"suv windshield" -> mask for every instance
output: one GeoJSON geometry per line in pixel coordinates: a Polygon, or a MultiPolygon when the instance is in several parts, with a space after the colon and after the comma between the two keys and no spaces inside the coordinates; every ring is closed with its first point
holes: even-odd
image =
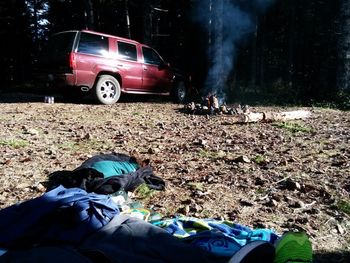
{"type": "Polygon", "coordinates": [[[142,47],[142,50],[144,58],[144,63],[156,65],[162,65],[160,64],[164,63],[160,56],[152,49],[147,47],[142,47]]]}

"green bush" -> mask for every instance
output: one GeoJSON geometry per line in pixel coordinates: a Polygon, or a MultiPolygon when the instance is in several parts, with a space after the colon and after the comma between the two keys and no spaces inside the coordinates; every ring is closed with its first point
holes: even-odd
{"type": "Polygon", "coordinates": [[[337,108],[344,110],[350,110],[350,91],[339,91],[336,96],[336,102],[338,107],[337,108]]]}

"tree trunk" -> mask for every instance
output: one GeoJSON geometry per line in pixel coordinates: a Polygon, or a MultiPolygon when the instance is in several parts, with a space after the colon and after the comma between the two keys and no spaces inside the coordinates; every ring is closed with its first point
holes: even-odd
{"type": "Polygon", "coordinates": [[[257,58],[258,40],[258,18],[256,15],[255,22],[255,29],[253,33],[252,49],[251,62],[251,72],[250,85],[256,92],[257,78],[257,58]]]}
{"type": "Polygon", "coordinates": [[[257,66],[258,84],[261,90],[265,90],[265,83],[266,81],[265,76],[265,72],[267,52],[267,40],[266,33],[267,35],[266,20],[266,15],[263,15],[259,21],[258,34],[258,46],[257,50],[258,52],[257,57],[258,61],[257,66]]]}
{"type": "Polygon", "coordinates": [[[142,42],[148,45],[151,45],[152,43],[152,15],[151,2],[150,0],[146,0],[142,2],[143,12],[143,29],[142,31],[143,35],[142,42]]]}
{"type": "Polygon", "coordinates": [[[339,60],[340,67],[339,68],[337,81],[338,83],[338,89],[343,90],[350,90],[350,12],[349,14],[350,6],[350,0],[342,0],[340,7],[340,25],[339,46],[338,48],[339,52],[338,56],[339,60]]]}
{"type": "Polygon", "coordinates": [[[85,8],[85,25],[87,29],[93,30],[95,29],[94,24],[94,14],[92,0],[84,0],[85,8]]]}
{"type": "Polygon", "coordinates": [[[129,39],[131,39],[130,18],[129,13],[129,9],[128,0],[125,0],[125,7],[126,23],[127,35],[129,39]]]}
{"type": "Polygon", "coordinates": [[[289,88],[293,88],[294,76],[294,59],[295,51],[294,53],[295,43],[296,45],[295,39],[296,35],[295,34],[296,30],[295,21],[296,11],[295,2],[292,0],[288,0],[287,2],[287,6],[289,11],[289,15],[288,19],[289,23],[288,34],[288,44],[287,65],[287,79],[289,88]]]}
{"type": "Polygon", "coordinates": [[[38,41],[38,5],[37,0],[33,0],[33,11],[34,15],[33,13],[34,23],[34,41],[36,45],[38,41]]]}

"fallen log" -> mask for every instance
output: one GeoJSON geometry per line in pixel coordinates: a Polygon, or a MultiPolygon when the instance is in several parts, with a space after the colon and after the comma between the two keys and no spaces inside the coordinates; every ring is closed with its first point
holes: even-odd
{"type": "Polygon", "coordinates": [[[255,112],[246,113],[230,116],[231,118],[232,123],[244,123],[265,122],[286,121],[290,120],[305,119],[310,117],[312,112],[303,110],[296,110],[298,111],[280,112],[265,112],[253,113],[255,112]]]}
{"type": "Polygon", "coordinates": [[[215,96],[211,96],[206,98],[206,103],[202,104],[196,104],[192,102],[184,106],[184,110],[188,113],[192,114],[205,115],[217,115],[230,116],[231,123],[244,123],[265,122],[288,121],[288,120],[305,119],[311,116],[311,111],[302,110],[279,112],[251,112],[251,111],[248,105],[241,106],[240,104],[235,104],[232,108],[228,107],[224,104],[219,107],[218,100],[215,96]]]}

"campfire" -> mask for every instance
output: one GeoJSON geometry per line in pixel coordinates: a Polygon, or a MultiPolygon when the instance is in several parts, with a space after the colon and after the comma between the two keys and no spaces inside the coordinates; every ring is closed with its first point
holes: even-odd
{"type": "Polygon", "coordinates": [[[191,114],[204,115],[224,115],[222,114],[230,115],[234,115],[247,114],[250,112],[249,107],[248,105],[241,106],[240,104],[236,103],[231,107],[227,106],[225,102],[220,105],[219,100],[216,94],[210,94],[207,96],[202,98],[202,99],[201,103],[199,103],[191,102],[185,105],[185,111],[191,114]]]}

